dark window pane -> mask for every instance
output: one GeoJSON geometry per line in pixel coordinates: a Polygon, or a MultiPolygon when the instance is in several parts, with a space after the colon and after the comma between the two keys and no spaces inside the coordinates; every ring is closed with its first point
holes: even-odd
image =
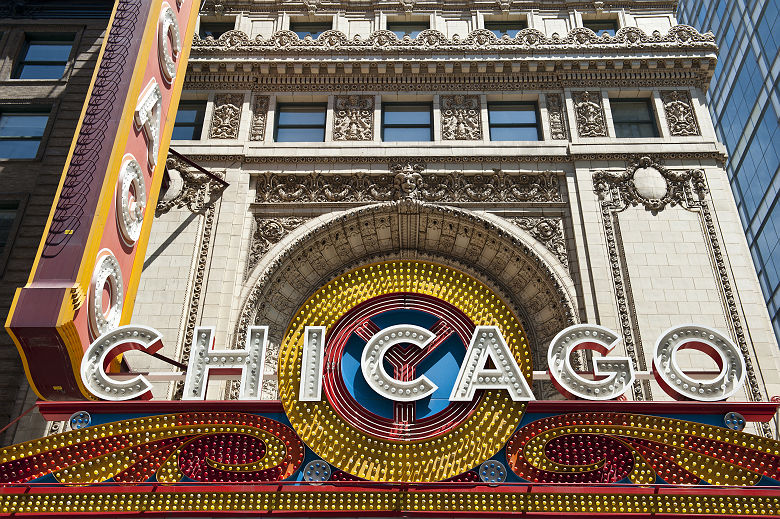
{"type": "Polygon", "coordinates": [[[49,65],[21,64],[15,79],[60,79],[64,73],[67,64],[63,64],[49,65]]]}
{"type": "Polygon", "coordinates": [[[202,128],[197,130],[194,126],[183,126],[175,125],[173,129],[171,140],[199,140],[200,138],[202,128]]]}
{"type": "Polygon", "coordinates": [[[210,36],[217,40],[222,34],[235,28],[235,22],[200,22],[199,35],[202,40],[210,36]]]}
{"type": "Polygon", "coordinates": [[[48,119],[48,114],[0,114],[0,137],[38,137],[42,136],[48,119]]]}
{"type": "Polygon", "coordinates": [[[15,79],[60,79],[65,71],[72,47],[73,34],[57,34],[51,35],[39,34],[27,35],[24,48],[20,54],[12,76],[15,79]]]}
{"type": "Polygon", "coordinates": [[[517,104],[510,104],[506,105],[489,105],[489,119],[491,124],[536,124],[536,106],[533,104],[527,104],[523,105],[517,104]]]}
{"type": "Polygon", "coordinates": [[[324,32],[332,29],[332,24],[326,23],[292,22],[290,25],[290,30],[294,32],[302,39],[308,36],[310,36],[315,39],[324,32]]]}
{"type": "Polygon", "coordinates": [[[430,128],[411,128],[385,127],[383,136],[384,141],[391,142],[423,141],[424,142],[432,140],[430,128]]]}
{"type": "Polygon", "coordinates": [[[11,229],[16,218],[18,207],[18,202],[0,202],[0,253],[8,242],[11,229]]]}
{"type": "Polygon", "coordinates": [[[67,61],[71,52],[72,44],[63,42],[46,42],[32,41],[28,43],[27,51],[22,59],[25,61],[67,61]]]}
{"type": "Polygon", "coordinates": [[[645,101],[641,100],[637,101],[629,100],[610,100],[613,119],[616,122],[647,122],[652,120],[649,104],[645,101]]]}
{"type": "Polygon", "coordinates": [[[510,102],[506,103],[488,103],[488,118],[490,130],[490,137],[492,141],[539,140],[540,136],[536,103],[530,102],[510,102]]]}
{"type": "Polygon", "coordinates": [[[387,29],[395,33],[398,38],[402,38],[407,35],[411,38],[415,38],[421,32],[430,28],[428,22],[387,22],[387,29]]]}
{"type": "Polygon", "coordinates": [[[615,123],[615,129],[616,137],[621,138],[631,138],[654,137],[658,137],[657,132],[654,124],[646,123],[615,123]]]}
{"type": "Polygon", "coordinates": [[[618,29],[617,20],[583,20],[583,27],[590,29],[598,35],[601,35],[604,31],[613,36],[615,35],[618,29]]]}
{"type": "Polygon", "coordinates": [[[288,128],[278,127],[276,142],[324,142],[325,131],[324,128],[288,128]]]}
{"type": "Polygon", "coordinates": [[[385,103],[383,107],[383,140],[388,141],[432,141],[432,103],[385,103]]]}
{"type": "Polygon", "coordinates": [[[181,101],[178,107],[172,137],[173,140],[199,140],[201,136],[206,107],[206,101],[181,101]]]}
{"type": "Polygon", "coordinates": [[[610,104],[616,137],[625,138],[658,137],[658,132],[649,100],[641,99],[611,99],[610,104]]]}
{"type": "Polygon", "coordinates": [[[384,123],[390,125],[398,124],[405,125],[430,125],[431,121],[431,105],[386,105],[384,123]]]}
{"type": "Polygon", "coordinates": [[[279,110],[278,123],[280,126],[287,125],[324,125],[326,117],[325,107],[317,106],[280,106],[279,110]]]}
{"type": "Polygon", "coordinates": [[[175,124],[190,123],[194,123],[197,119],[201,111],[195,108],[184,107],[180,106],[176,114],[175,124]]]}
{"type": "Polygon", "coordinates": [[[491,141],[534,141],[539,140],[538,131],[536,127],[490,127],[490,137],[491,141]]]}
{"type": "Polygon", "coordinates": [[[275,140],[279,142],[324,142],[327,104],[279,104],[277,110],[275,140]]]}
{"type": "Polygon", "coordinates": [[[35,140],[0,139],[0,158],[19,159],[31,159],[36,157],[40,141],[35,140]]]}
{"type": "Polygon", "coordinates": [[[495,22],[485,21],[485,28],[492,31],[499,38],[505,35],[514,38],[519,32],[527,27],[527,22],[520,20],[516,21],[502,22],[495,22]]]}

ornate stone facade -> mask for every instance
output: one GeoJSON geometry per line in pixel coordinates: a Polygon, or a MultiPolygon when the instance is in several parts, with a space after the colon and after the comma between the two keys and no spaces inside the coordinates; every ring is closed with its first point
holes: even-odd
{"type": "Polygon", "coordinates": [[[373,139],[374,117],[374,100],[373,96],[348,95],[350,96],[336,96],[335,101],[334,126],[333,137],[334,141],[369,141],[373,139]]]}
{"type": "Polygon", "coordinates": [[[209,138],[216,139],[238,139],[239,128],[244,96],[243,94],[220,94],[214,97],[214,106],[209,133],[209,138]]]}
{"type": "Polygon", "coordinates": [[[169,185],[158,201],[155,212],[157,217],[167,213],[173,209],[185,207],[193,213],[201,213],[220,196],[224,189],[223,185],[207,175],[199,172],[174,156],[169,156],[166,163],[166,168],[169,173],[169,185]]]}
{"type": "Polygon", "coordinates": [[[474,95],[456,95],[454,96],[440,96],[441,110],[441,123],[442,139],[447,140],[482,140],[482,128],[481,109],[479,97],[474,95]]]}
{"type": "Polygon", "coordinates": [[[686,91],[663,91],[661,97],[669,129],[671,135],[676,136],[692,136],[699,135],[700,131],[692,105],[690,94],[686,91]]]}
{"type": "Polygon", "coordinates": [[[271,246],[277,243],[287,235],[291,231],[298,227],[306,221],[306,219],[294,217],[270,218],[255,214],[255,226],[246,267],[247,273],[255,267],[262,256],[269,250],[271,246]]]}
{"type": "Polygon", "coordinates": [[[580,137],[607,137],[607,126],[600,92],[593,92],[585,91],[583,92],[574,92],[572,96],[574,103],[575,116],[578,133],[580,137]]]}
{"type": "Polygon", "coordinates": [[[430,202],[444,203],[477,202],[505,203],[510,202],[561,202],[559,179],[555,173],[546,172],[532,175],[505,172],[499,168],[488,173],[471,175],[455,174],[422,173],[423,169],[414,162],[393,165],[389,173],[377,175],[360,172],[349,175],[312,173],[303,175],[297,174],[282,175],[269,173],[260,176],[257,181],[256,202],[266,203],[279,202],[309,202],[313,203],[346,202],[354,203],[391,201],[403,198],[402,193],[414,193],[414,198],[430,202]],[[398,189],[396,177],[404,175],[403,184],[412,183],[406,191],[398,189]]]}
{"type": "Polygon", "coordinates": [[[554,254],[563,265],[568,265],[568,255],[562,219],[558,218],[554,218],[535,216],[511,218],[510,221],[530,234],[539,241],[554,254]]]}
{"type": "MultiPolygon", "coordinates": [[[[218,344],[240,348],[248,325],[270,326],[263,397],[276,397],[277,351],[290,319],[319,287],[348,270],[387,259],[429,260],[464,272],[494,290],[517,315],[528,335],[535,371],[544,370],[549,341],[568,323],[587,322],[612,328],[623,337],[614,354],[630,357],[637,370],[647,371],[654,339],[684,316],[727,333],[750,359],[750,380],[741,398],[758,401],[780,392],[780,360],[755,282],[739,224],[723,168],[725,157],[706,130],[707,110],[698,103],[715,67],[715,37],[687,26],[669,25],[669,6],[628,0],[617,10],[605,2],[599,13],[619,18],[622,25],[613,37],[571,24],[596,13],[597,5],[554,0],[543,10],[518,0],[464,0],[443,14],[434,0],[288,1],[283,12],[266,2],[224,2],[220,16],[238,18],[235,25],[253,32],[230,31],[213,40],[195,39],[185,88],[212,93],[210,137],[235,141],[186,142],[188,155],[209,169],[224,170],[230,185],[217,200],[192,204],[202,225],[189,275],[196,286],[182,307],[159,319],[181,324],[180,341],[170,354],[186,360],[193,323],[216,326],[218,344]],[[607,95],[648,98],[656,116],[658,137],[613,140],[607,95]],[[273,107],[283,102],[329,107],[315,125],[324,137],[321,142],[273,142],[273,107]],[[432,106],[430,142],[383,140],[382,112],[385,102],[432,106]],[[527,115],[530,141],[491,141],[489,109],[496,101],[533,104],[527,115]],[[301,38],[287,29],[290,19],[308,19],[310,14],[334,20],[334,28],[314,38],[301,38]],[[498,37],[482,21],[520,12],[529,25],[515,35],[498,37]],[[385,20],[430,20],[432,28],[402,39],[386,28],[385,20]],[[243,99],[250,99],[249,129],[239,129],[243,99]]],[[[176,246],[161,247],[144,273],[165,285],[172,274],[162,259],[176,246]]],[[[640,400],[664,398],[658,383],[643,377],[628,397],[640,400]]],[[[187,202],[168,200],[162,219],[194,217],[187,202]]],[[[536,380],[533,389],[544,398],[558,395],[548,381],[536,380]]],[[[170,223],[171,235],[157,243],[176,243],[177,227],[170,223]]],[[[236,396],[235,384],[224,384],[219,391],[236,396]]]]}

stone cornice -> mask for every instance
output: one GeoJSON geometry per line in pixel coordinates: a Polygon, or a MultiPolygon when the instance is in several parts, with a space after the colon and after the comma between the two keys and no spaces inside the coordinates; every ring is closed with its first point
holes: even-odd
{"type": "Polygon", "coordinates": [[[556,55],[560,56],[588,54],[590,59],[600,55],[614,55],[616,50],[631,54],[641,54],[676,51],[701,55],[716,54],[718,49],[713,34],[709,32],[702,34],[692,27],[685,25],[678,25],[671,28],[665,36],[656,31],[650,36],[637,27],[622,27],[614,37],[607,34],[597,35],[588,28],[574,28],[565,36],[548,36],[535,29],[523,29],[513,39],[506,36],[499,39],[492,31],[480,28],[463,37],[448,38],[441,32],[434,30],[424,30],[414,39],[407,37],[400,39],[391,31],[379,30],[364,38],[356,36],[350,40],[343,32],[333,30],[324,32],[316,40],[308,36],[302,40],[292,31],[279,31],[267,38],[259,36],[251,40],[246,33],[236,30],[226,32],[217,39],[201,39],[196,35],[192,47],[191,60],[212,56],[220,58],[281,55],[330,57],[347,54],[378,56],[390,54],[397,57],[399,53],[420,54],[429,57],[453,54],[455,58],[465,52],[481,55],[490,54],[527,57],[556,55]]]}
{"type": "Polygon", "coordinates": [[[201,12],[219,14],[277,12],[291,12],[325,14],[332,14],[337,12],[394,11],[415,13],[448,10],[472,10],[505,12],[510,11],[527,11],[533,9],[555,10],[566,9],[577,9],[591,11],[598,9],[607,11],[619,9],[661,9],[676,12],[678,0],[608,0],[601,2],[582,0],[452,0],[445,2],[433,0],[212,0],[204,0],[201,12]]]}
{"type": "Polygon", "coordinates": [[[315,40],[308,37],[302,40],[290,31],[281,31],[266,39],[259,37],[251,39],[241,31],[230,31],[217,39],[195,40],[188,70],[188,89],[223,90],[227,89],[329,91],[364,90],[367,86],[374,90],[419,90],[424,84],[435,85],[436,89],[499,90],[517,87],[525,89],[589,85],[613,87],[664,86],[696,86],[706,89],[716,62],[717,48],[711,33],[701,34],[691,27],[679,25],[671,28],[667,35],[648,35],[638,28],[624,27],[614,36],[596,34],[585,28],[574,29],[565,37],[548,37],[534,29],[525,29],[514,38],[498,38],[489,30],[476,30],[464,38],[448,38],[434,30],[423,31],[417,38],[399,40],[391,31],[377,31],[365,39],[349,39],[339,31],[327,31],[315,40]]]}
{"type": "Polygon", "coordinates": [[[216,70],[189,70],[185,84],[187,90],[217,91],[250,90],[260,92],[327,92],[331,93],[401,91],[411,92],[472,91],[478,90],[486,92],[513,90],[558,90],[569,87],[619,88],[668,87],[696,87],[706,90],[711,77],[711,61],[677,63],[675,59],[660,63],[656,60],[634,60],[628,68],[618,68],[611,62],[597,63],[584,62],[575,67],[573,63],[559,64],[553,72],[537,69],[531,72],[527,64],[521,63],[516,73],[511,66],[503,66],[501,72],[497,72],[494,65],[482,61],[483,69],[476,63],[469,63],[470,73],[462,67],[457,70],[447,68],[439,64],[429,64],[436,69],[430,72],[426,64],[401,64],[401,71],[376,69],[382,64],[370,63],[365,71],[357,67],[346,70],[340,67],[329,75],[323,66],[319,71],[310,70],[296,72],[293,67],[282,64],[273,67],[248,64],[240,70],[226,70],[226,63],[215,63],[216,70]]]}

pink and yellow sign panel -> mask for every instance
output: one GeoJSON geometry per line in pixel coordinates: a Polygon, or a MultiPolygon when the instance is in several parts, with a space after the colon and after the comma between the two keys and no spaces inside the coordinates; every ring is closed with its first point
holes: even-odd
{"type": "Polygon", "coordinates": [[[41,398],[56,400],[91,397],[80,380],[79,369],[84,351],[97,336],[130,320],[162,178],[198,11],[199,0],[117,0],[54,203],[28,283],[17,291],[6,325],[20,353],[32,387],[41,398]]]}

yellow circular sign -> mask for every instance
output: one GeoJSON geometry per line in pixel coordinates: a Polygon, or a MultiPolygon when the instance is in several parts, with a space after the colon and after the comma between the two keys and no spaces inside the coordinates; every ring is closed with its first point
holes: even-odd
{"type": "Polygon", "coordinates": [[[330,402],[327,393],[317,402],[299,401],[305,326],[325,326],[329,334],[342,317],[356,306],[378,297],[390,294],[418,294],[463,314],[476,326],[498,326],[523,374],[530,384],[532,372],[531,352],[523,329],[517,317],[495,293],[474,278],[446,266],[418,261],[390,261],[361,267],[340,276],[319,289],[297,312],[286,332],[280,348],[278,372],[280,397],[292,426],[300,437],[317,455],[343,471],[373,481],[427,482],[444,480],[474,468],[498,452],[505,444],[521,420],[526,404],[513,401],[504,390],[483,390],[467,415],[439,433],[420,439],[390,439],[359,428],[338,410],[339,402],[330,402]]]}

